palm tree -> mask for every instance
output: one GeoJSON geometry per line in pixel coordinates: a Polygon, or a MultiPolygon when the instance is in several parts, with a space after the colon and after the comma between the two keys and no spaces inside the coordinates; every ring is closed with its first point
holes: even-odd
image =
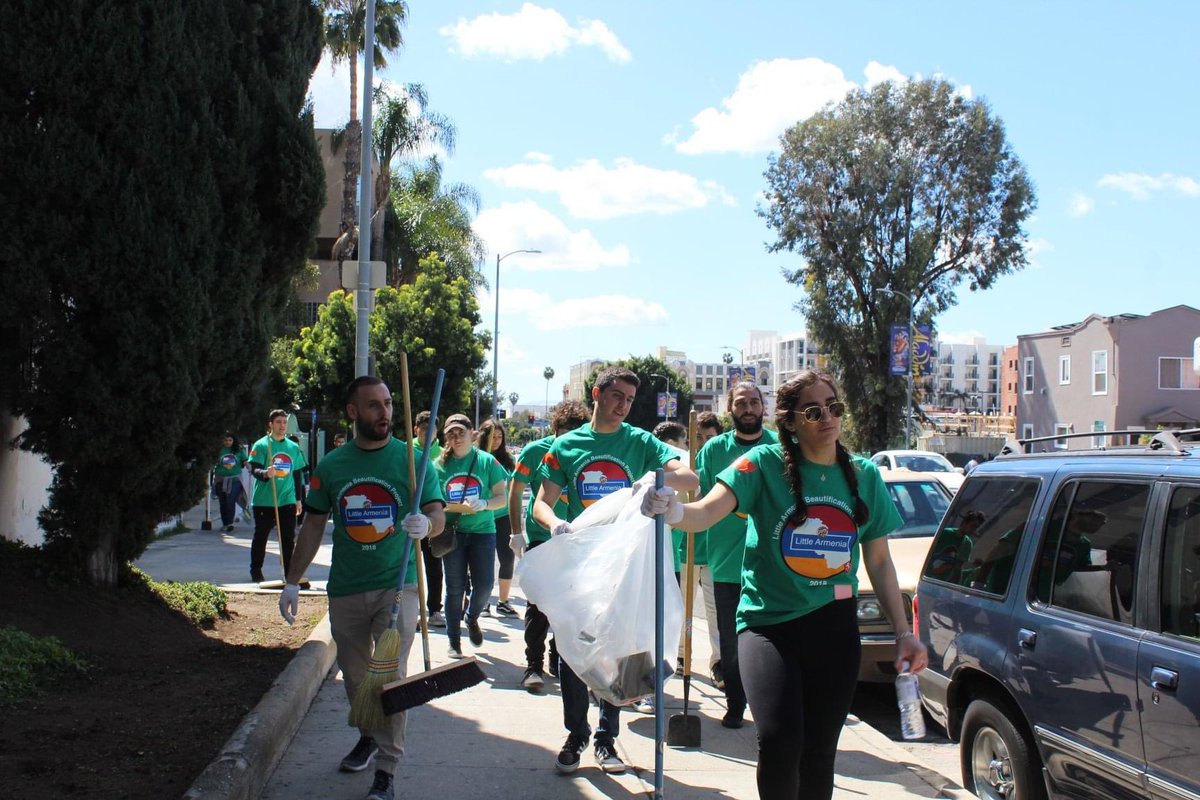
{"type": "Polygon", "coordinates": [[[392,175],[391,205],[384,245],[389,262],[395,265],[394,283],[398,286],[412,283],[415,279],[420,259],[436,251],[446,264],[450,278],[463,277],[475,287],[484,281],[478,268],[486,253],[484,244],[472,229],[472,217],[480,208],[480,197],[471,185],[457,183],[442,187],[442,165],[436,157],[431,157],[424,162],[404,165],[404,171],[392,175]]]}
{"type": "MultiPolygon", "coordinates": [[[[341,232],[338,248],[342,257],[347,257],[358,244],[354,232],[356,221],[356,207],[355,190],[360,167],[361,151],[361,125],[357,111],[358,98],[357,93],[358,58],[365,48],[366,0],[324,0],[325,46],[335,63],[348,62],[350,69],[350,119],[340,137],[334,138],[344,140],[345,150],[341,232]]],[[[404,0],[375,0],[375,39],[372,50],[374,67],[381,69],[387,66],[386,53],[397,51],[403,44],[401,29],[407,18],[408,9],[404,0]]]]}

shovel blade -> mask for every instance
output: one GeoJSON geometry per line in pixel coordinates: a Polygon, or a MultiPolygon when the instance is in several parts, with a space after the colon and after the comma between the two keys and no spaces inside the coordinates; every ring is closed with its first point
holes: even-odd
{"type": "Polygon", "coordinates": [[[668,719],[668,725],[666,735],[666,741],[669,746],[676,747],[699,747],[701,743],[701,723],[699,715],[675,714],[668,719]]]}

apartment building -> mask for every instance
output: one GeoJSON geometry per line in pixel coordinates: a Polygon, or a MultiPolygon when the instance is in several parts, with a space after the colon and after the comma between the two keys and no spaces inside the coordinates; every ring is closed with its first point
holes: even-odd
{"type": "Polygon", "coordinates": [[[926,406],[994,414],[1000,413],[1002,406],[1002,378],[1004,345],[988,344],[984,338],[978,337],[967,343],[935,342],[934,375],[922,381],[923,396],[920,401],[926,406]]]}
{"type": "MultiPolygon", "coordinates": [[[[1180,304],[1148,314],[1090,315],[1085,320],[1018,337],[1019,384],[1017,408],[1018,435],[1022,438],[1077,432],[1200,427],[1200,375],[1196,373],[1195,346],[1200,334],[1200,310],[1180,304]]],[[[1080,449],[1105,442],[1104,437],[1056,440],[1039,449],[1080,449]]]]}

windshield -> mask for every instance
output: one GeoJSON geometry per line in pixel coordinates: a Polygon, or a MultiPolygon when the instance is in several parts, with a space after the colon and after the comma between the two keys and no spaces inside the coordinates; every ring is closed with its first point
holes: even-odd
{"type": "Polygon", "coordinates": [[[894,538],[917,536],[933,536],[950,503],[951,498],[949,492],[937,481],[886,482],[887,489],[903,521],[902,526],[890,535],[894,538]]]}
{"type": "Polygon", "coordinates": [[[956,471],[953,465],[941,455],[932,453],[917,455],[899,455],[895,456],[898,467],[907,469],[911,471],[944,473],[956,471]]]}

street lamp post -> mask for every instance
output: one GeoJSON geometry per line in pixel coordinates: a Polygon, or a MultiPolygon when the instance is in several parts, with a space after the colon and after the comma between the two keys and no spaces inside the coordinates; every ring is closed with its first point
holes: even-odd
{"type": "Polygon", "coordinates": [[[496,261],[496,278],[494,287],[495,303],[493,338],[493,345],[494,349],[493,356],[493,419],[498,419],[498,323],[499,301],[500,263],[510,256],[521,253],[537,254],[543,252],[536,249],[517,249],[504,254],[497,254],[496,261]]]}
{"type": "Polygon", "coordinates": [[[739,362],[744,374],[744,368],[745,364],[744,359],[744,353],[742,348],[730,346],[720,346],[720,349],[729,350],[736,350],[739,354],[739,362]]]}
{"type": "Polygon", "coordinates": [[[908,346],[909,350],[907,362],[906,391],[906,433],[905,448],[911,447],[912,439],[912,402],[913,390],[914,314],[916,301],[912,296],[903,294],[887,288],[880,288],[879,291],[907,300],[909,306],[908,323],[908,346]]]}

